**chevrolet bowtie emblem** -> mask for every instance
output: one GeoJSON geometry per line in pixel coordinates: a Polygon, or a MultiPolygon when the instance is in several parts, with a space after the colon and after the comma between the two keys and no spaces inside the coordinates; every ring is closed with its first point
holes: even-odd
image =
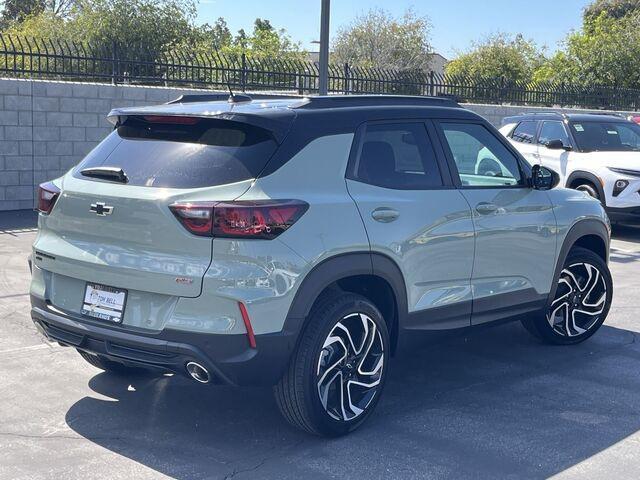
{"type": "Polygon", "coordinates": [[[100,216],[104,216],[112,214],[113,210],[113,206],[108,206],[103,202],[96,202],[98,203],[91,204],[90,209],[91,212],[95,213],[100,216]]]}

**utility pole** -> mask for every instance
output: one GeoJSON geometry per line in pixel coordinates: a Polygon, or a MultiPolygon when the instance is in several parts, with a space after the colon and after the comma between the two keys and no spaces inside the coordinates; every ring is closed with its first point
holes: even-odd
{"type": "Polygon", "coordinates": [[[319,65],[319,95],[328,95],[328,78],[329,44],[330,5],[330,0],[321,0],[321,17],[320,40],[319,65]]]}

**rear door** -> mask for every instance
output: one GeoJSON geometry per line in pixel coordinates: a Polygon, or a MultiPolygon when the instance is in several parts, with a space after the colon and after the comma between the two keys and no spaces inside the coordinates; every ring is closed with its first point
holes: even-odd
{"type": "Polygon", "coordinates": [[[479,324],[540,308],[550,290],[555,263],[556,237],[556,224],[551,202],[546,192],[535,190],[527,186],[524,169],[517,157],[492,130],[480,122],[440,121],[439,129],[457,185],[471,207],[476,235],[475,252],[471,282],[473,294],[472,324],[479,324]],[[501,164],[506,172],[498,175],[478,175],[473,167],[479,151],[488,150],[501,164]]]}
{"type": "Polygon", "coordinates": [[[419,121],[371,122],[359,130],[350,162],[347,182],[348,190],[357,205],[365,225],[372,251],[389,256],[401,268],[407,290],[409,317],[406,327],[415,329],[450,328],[470,325],[471,301],[470,281],[474,246],[472,221],[469,206],[459,191],[454,188],[440,149],[432,123],[419,121]]]}
{"type": "Polygon", "coordinates": [[[40,230],[34,245],[35,264],[49,274],[48,296],[54,305],[74,310],[79,308],[87,283],[129,291],[126,309],[139,309],[142,317],[149,314],[149,305],[165,308],[171,297],[196,297],[200,295],[203,277],[212,259],[212,237],[194,235],[185,228],[171,211],[170,206],[177,202],[205,201],[210,202],[232,200],[243,194],[277,148],[268,131],[237,122],[207,119],[149,117],[127,119],[86,157],[79,165],[63,177],[61,195],[50,214],[40,217],[40,230]],[[88,170],[107,166],[121,168],[127,176],[127,183],[84,175],[88,170]]]}
{"type": "Polygon", "coordinates": [[[540,164],[538,146],[536,142],[538,125],[538,122],[533,120],[527,120],[519,123],[513,131],[510,137],[510,139],[524,158],[528,161],[530,165],[540,164]]]}
{"type": "Polygon", "coordinates": [[[538,141],[539,146],[538,149],[540,164],[553,170],[559,174],[561,178],[561,185],[564,185],[567,177],[567,167],[572,152],[562,149],[550,149],[545,146],[549,141],[556,140],[561,140],[566,147],[573,147],[573,146],[564,123],[560,121],[542,121],[538,141]]]}

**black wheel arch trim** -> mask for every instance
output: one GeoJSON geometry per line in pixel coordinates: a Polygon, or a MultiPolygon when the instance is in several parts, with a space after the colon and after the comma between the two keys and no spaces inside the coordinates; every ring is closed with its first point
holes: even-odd
{"type": "Polygon", "coordinates": [[[297,335],[301,332],[315,302],[325,289],[336,282],[345,278],[360,275],[372,275],[380,278],[387,282],[393,291],[396,303],[397,317],[393,319],[394,324],[390,327],[397,328],[407,317],[408,308],[407,299],[407,292],[402,274],[396,263],[386,255],[374,252],[355,252],[336,255],[324,260],[313,268],[305,277],[295,295],[286,318],[283,330],[297,335]]]}
{"type": "Polygon", "coordinates": [[[548,308],[555,297],[559,278],[565,262],[571,250],[580,238],[592,235],[596,235],[604,242],[605,248],[605,257],[603,260],[608,264],[608,259],[610,240],[609,232],[606,224],[602,221],[594,219],[585,219],[579,221],[572,226],[567,233],[560,249],[554,273],[553,282],[548,296],[546,308],[548,308]]]}
{"type": "Polygon", "coordinates": [[[588,182],[593,184],[598,192],[598,194],[603,205],[606,205],[606,199],[604,190],[600,181],[597,176],[592,173],[586,171],[576,170],[570,174],[566,181],[565,185],[568,189],[569,187],[574,181],[579,180],[587,180],[588,182]]]}

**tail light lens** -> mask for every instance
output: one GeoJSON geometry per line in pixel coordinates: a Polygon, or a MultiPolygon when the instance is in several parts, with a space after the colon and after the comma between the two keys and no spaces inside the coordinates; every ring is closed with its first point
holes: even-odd
{"type": "Polygon", "coordinates": [[[55,186],[52,182],[47,182],[39,185],[38,190],[38,203],[37,210],[41,213],[48,215],[53,208],[61,192],[59,188],[55,186]]]}
{"type": "Polygon", "coordinates": [[[171,210],[176,217],[188,231],[195,235],[202,236],[211,236],[213,221],[213,209],[214,203],[210,202],[198,202],[196,203],[178,203],[170,206],[171,210]]]}
{"type": "Polygon", "coordinates": [[[214,203],[210,202],[182,203],[175,204],[170,207],[174,214],[187,230],[196,235],[211,236],[218,238],[273,239],[291,227],[308,209],[308,203],[296,200],[264,200],[262,201],[242,201],[214,203]]]}

